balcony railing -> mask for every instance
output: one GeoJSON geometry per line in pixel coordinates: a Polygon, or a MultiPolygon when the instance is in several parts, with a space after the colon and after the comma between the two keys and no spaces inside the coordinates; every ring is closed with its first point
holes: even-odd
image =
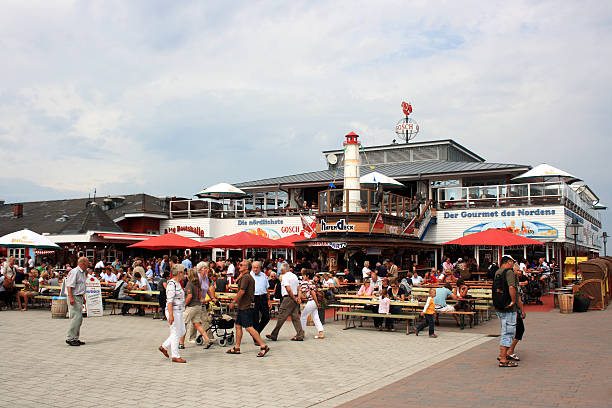
{"type": "Polygon", "coordinates": [[[596,225],[601,226],[600,215],[572,189],[567,184],[560,182],[550,182],[546,183],[532,183],[483,186],[438,188],[438,209],[455,209],[485,207],[494,207],[536,205],[566,205],[596,225]]]}
{"type": "Polygon", "coordinates": [[[382,214],[396,216],[404,218],[414,215],[417,210],[418,205],[416,200],[395,194],[387,192],[380,193],[375,190],[365,189],[332,189],[319,192],[319,213],[347,213],[351,212],[368,213],[381,212],[382,214]],[[355,193],[358,193],[359,199],[355,200],[355,193]]]}
{"type": "Polygon", "coordinates": [[[286,216],[296,215],[300,214],[305,215],[316,215],[318,211],[317,208],[270,208],[266,209],[262,208],[246,208],[244,200],[232,200],[228,203],[224,203],[198,199],[192,200],[172,200],[170,203],[170,214],[171,218],[193,218],[197,217],[220,218],[236,218],[259,217],[286,216]]]}

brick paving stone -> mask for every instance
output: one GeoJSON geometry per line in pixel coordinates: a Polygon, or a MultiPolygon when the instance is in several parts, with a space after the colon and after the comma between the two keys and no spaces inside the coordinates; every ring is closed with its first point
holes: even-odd
{"type": "Polygon", "coordinates": [[[556,310],[545,313],[530,313],[525,321],[526,329],[524,340],[517,346],[517,351],[522,360],[518,368],[499,368],[495,359],[498,352],[499,339],[495,338],[368,394],[346,403],[343,407],[380,407],[394,405],[409,405],[440,407],[457,407],[456,401],[460,401],[467,406],[484,407],[530,406],[535,407],[612,407],[612,388],[610,379],[612,351],[609,346],[609,340],[612,336],[612,308],[605,311],[590,311],[586,313],[562,315],[556,310]]]}
{"type": "MultiPolygon", "coordinates": [[[[254,357],[259,350],[246,335],[241,355],[233,356],[225,354],[226,349],[216,345],[207,350],[189,344],[180,354],[189,362],[185,365],[173,364],[156,350],[169,333],[166,322],[145,317],[108,316],[84,319],[81,338],[88,343],[80,347],[69,347],[64,342],[68,320],[51,319],[49,310],[35,309],[27,312],[0,311],[0,344],[15,353],[0,353],[4,389],[31,390],[26,401],[19,392],[0,398],[0,407],[33,406],[110,406],[159,407],[209,405],[217,407],[256,406],[275,407],[325,405],[330,398],[347,395],[349,399],[369,392],[486,341],[487,326],[461,331],[444,322],[440,338],[433,342],[426,337],[406,336],[404,332],[382,333],[368,327],[343,331],[344,322],[326,322],[326,340],[314,340],[315,329],[308,326],[306,342],[289,342],[294,330],[291,324],[285,324],[280,333],[278,342],[269,342],[271,353],[263,359],[254,357]],[[381,365],[381,353],[364,353],[365,349],[391,350],[394,366],[381,365]],[[174,378],[184,392],[178,398],[165,392],[167,378],[174,378]],[[384,377],[373,384],[371,379],[375,369],[382,370],[384,377]],[[24,352],[31,364],[23,365],[24,352]],[[146,400],[142,399],[141,390],[146,390],[146,400]]],[[[263,333],[272,331],[273,321],[263,333]]]]}

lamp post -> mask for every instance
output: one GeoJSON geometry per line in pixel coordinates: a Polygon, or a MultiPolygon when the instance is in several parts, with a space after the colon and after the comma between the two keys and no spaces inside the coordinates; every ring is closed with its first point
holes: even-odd
{"type": "Polygon", "coordinates": [[[573,218],[570,224],[567,225],[566,230],[566,234],[574,237],[574,246],[575,268],[575,279],[577,282],[578,278],[577,272],[578,274],[577,253],[577,238],[581,231],[583,227],[578,221],[577,219],[573,218]]]}
{"type": "Polygon", "coordinates": [[[607,256],[606,250],[607,238],[610,236],[607,234],[608,233],[604,231],[602,235],[603,242],[604,246],[604,256],[607,256]]]}

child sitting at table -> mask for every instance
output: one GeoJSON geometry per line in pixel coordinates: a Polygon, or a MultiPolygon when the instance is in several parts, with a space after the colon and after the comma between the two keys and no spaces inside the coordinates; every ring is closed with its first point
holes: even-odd
{"type": "Polygon", "coordinates": [[[419,332],[427,326],[429,326],[429,337],[436,338],[437,336],[434,332],[434,320],[435,304],[434,299],[436,295],[436,291],[434,287],[429,290],[429,296],[423,309],[420,315],[425,317],[425,321],[418,326],[415,331],[415,335],[418,336],[419,332]]]}
{"type": "MultiPolygon", "coordinates": [[[[379,299],[379,303],[378,312],[380,314],[386,314],[386,315],[390,314],[390,300],[389,296],[388,291],[385,287],[381,291],[379,299]]],[[[382,324],[379,324],[378,329],[379,331],[383,331],[382,324]]]]}

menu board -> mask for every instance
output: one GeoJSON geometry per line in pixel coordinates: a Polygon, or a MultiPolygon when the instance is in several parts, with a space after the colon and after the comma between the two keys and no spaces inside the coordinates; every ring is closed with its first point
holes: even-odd
{"type": "Polygon", "coordinates": [[[88,276],[86,282],[85,305],[86,305],[87,317],[98,317],[103,316],[103,307],[101,289],[101,285],[99,280],[93,276],[88,276]]]}

